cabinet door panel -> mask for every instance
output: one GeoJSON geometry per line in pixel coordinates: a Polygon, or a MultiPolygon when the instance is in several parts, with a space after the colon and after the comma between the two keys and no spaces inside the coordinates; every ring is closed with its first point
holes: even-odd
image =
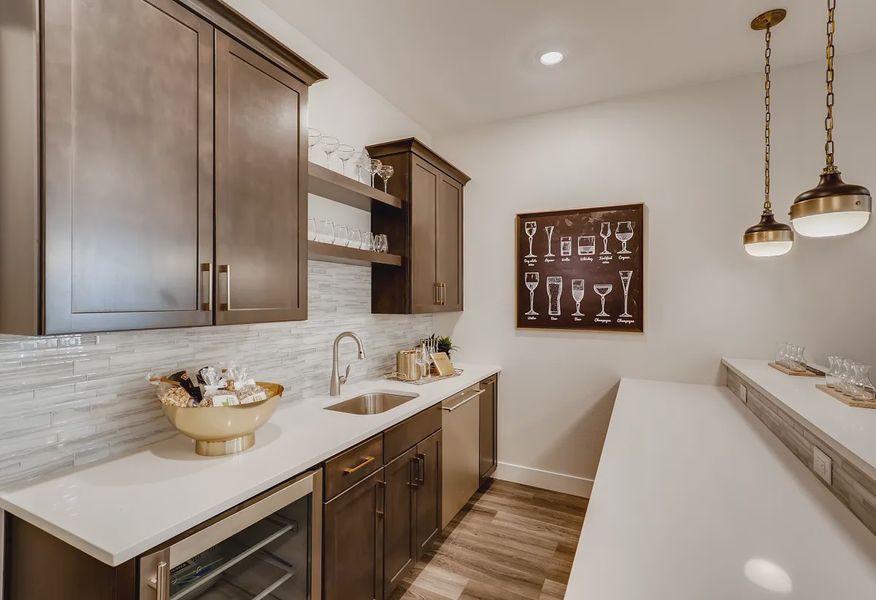
{"type": "Polygon", "coordinates": [[[412,309],[413,313],[433,312],[435,308],[436,258],[435,254],[436,232],[436,206],[440,174],[432,166],[416,157],[412,161],[412,178],[411,227],[411,267],[412,309]]]}
{"type": "Polygon", "coordinates": [[[223,324],[306,319],[306,280],[307,262],[306,239],[307,203],[306,145],[301,132],[306,106],[306,86],[285,71],[220,32],[217,36],[216,76],[216,200],[217,324],[223,324]]]}
{"type": "Polygon", "coordinates": [[[463,236],[462,232],[463,222],[463,203],[462,186],[455,180],[442,174],[439,179],[436,209],[436,262],[437,280],[443,287],[441,305],[436,308],[441,311],[463,311],[463,281],[462,260],[463,236]]]}
{"type": "Polygon", "coordinates": [[[440,429],[417,445],[417,456],[419,460],[419,484],[416,490],[416,528],[417,560],[421,557],[428,548],[431,541],[441,532],[442,506],[442,432],[440,429]]]}
{"type": "Polygon", "coordinates": [[[497,425],[497,377],[492,377],[480,383],[485,392],[479,397],[480,409],[479,419],[480,425],[480,449],[479,471],[482,486],[486,479],[494,471],[497,465],[496,443],[497,425]]]}
{"type": "Polygon", "coordinates": [[[412,448],[385,466],[386,498],[384,537],[384,575],[385,597],[389,597],[400,581],[416,561],[416,542],[414,534],[414,490],[413,471],[416,459],[416,450],[412,448]]]}
{"type": "Polygon", "coordinates": [[[211,324],[213,315],[205,303],[209,287],[201,277],[200,264],[212,262],[213,152],[213,28],[171,0],[46,0],[45,5],[44,93],[45,187],[45,333],[211,324]]]}
{"type": "Polygon", "coordinates": [[[372,600],[382,598],[383,523],[378,514],[383,508],[383,468],[324,505],[324,558],[323,571],[324,577],[323,600],[372,600]]]}

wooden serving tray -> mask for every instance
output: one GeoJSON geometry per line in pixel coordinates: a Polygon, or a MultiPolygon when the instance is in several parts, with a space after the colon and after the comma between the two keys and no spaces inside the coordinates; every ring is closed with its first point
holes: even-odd
{"type": "Polygon", "coordinates": [[[838,391],[828,387],[827,385],[817,384],[816,388],[849,406],[855,407],[876,409],[876,401],[863,401],[854,399],[838,391]]]}
{"type": "Polygon", "coordinates": [[[794,371],[784,366],[774,362],[769,362],[769,366],[787,375],[793,376],[806,377],[818,377],[820,376],[807,370],[801,371],[794,371]]]}

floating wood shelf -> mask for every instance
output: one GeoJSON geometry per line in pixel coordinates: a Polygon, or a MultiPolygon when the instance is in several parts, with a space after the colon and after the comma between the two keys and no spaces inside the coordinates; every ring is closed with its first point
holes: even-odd
{"type": "Polygon", "coordinates": [[[403,257],[393,254],[381,253],[345,247],[333,244],[313,241],[308,241],[308,247],[309,259],[328,262],[332,262],[362,266],[367,266],[374,263],[395,266],[401,266],[403,257]]]}
{"type": "Polygon", "coordinates": [[[363,210],[370,211],[374,201],[382,204],[396,208],[402,208],[402,201],[398,198],[317,164],[309,162],[309,192],[315,195],[323,197],[363,210]]]}

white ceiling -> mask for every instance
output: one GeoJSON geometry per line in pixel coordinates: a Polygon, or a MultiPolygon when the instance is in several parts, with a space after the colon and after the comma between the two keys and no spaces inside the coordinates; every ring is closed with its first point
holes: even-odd
{"type": "MultiPolygon", "coordinates": [[[[270,7],[389,100],[435,134],[504,119],[659,89],[762,71],[763,34],[749,29],[750,18],[768,8],[787,7],[790,15],[773,33],[773,63],[778,66],[823,60],[826,4],[823,0],[642,0],[381,0],[350,2],[341,0],[264,0],[270,7]],[[565,53],[566,61],[548,69],[537,62],[540,53],[556,49],[565,53]]],[[[837,11],[837,54],[846,54],[876,48],[876,0],[839,0],[837,11]]]]}

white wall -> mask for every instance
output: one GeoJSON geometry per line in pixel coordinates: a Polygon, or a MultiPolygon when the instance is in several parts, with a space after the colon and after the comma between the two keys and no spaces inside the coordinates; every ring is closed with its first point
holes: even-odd
{"type": "MultiPolygon", "coordinates": [[[[720,356],[768,357],[782,339],[806,344],[813,360],[835,351],[876,364],[873,294],[876,290],[876,225],[853,237],[828,240],[799,239],[791,256],[769,260],[748,258],[740,243],[744,229],[758,221],[762,200],[762,80],[750,77],[519,119],[436,139],[439,150],[473,177],[466,191],[465,313],[435,318],[438,331],[451,329],[462,359],[501,363],[499,461],[583,478],[553,478],[562,488],[586,491],[587,479],[594,477],[611,408],[615,384],[621,376],[716,383],[720,356]],[[647,204],[646,322],[644,335],[515,330],[515,270],[513,226],[515,213],[638,202],[647,204]]],[[[823,74],[821,64],[773,71],[773,203],[782,220],[796,194],[815,185],[823,162],[823,74]]],[[[876,77],[876,54],[838,59],[837,102],[837,160],[848,181],[876,187],[876,77]]],[[[505,467],[506,476],[528,478],[539,473],[505,467]]]]}

